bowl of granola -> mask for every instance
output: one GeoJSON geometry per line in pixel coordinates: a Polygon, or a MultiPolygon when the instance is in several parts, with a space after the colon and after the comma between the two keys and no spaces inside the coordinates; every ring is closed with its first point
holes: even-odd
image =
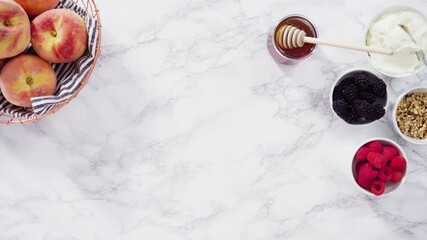
{"type": "Polygon", "coordinates": [[[404,139],[411,143],[418,144],[427,145],[427,86],[423,86],[421,87],[417,87],[405,92],[397,99],[396,104],[393,111],[393,124],[396,130],[400,135],[404,139]]]}

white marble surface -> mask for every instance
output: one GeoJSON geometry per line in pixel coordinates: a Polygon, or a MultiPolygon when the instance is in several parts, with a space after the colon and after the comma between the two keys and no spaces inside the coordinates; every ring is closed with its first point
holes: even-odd
{"type": "MultiPolygon", "coordinates": [[[[72,103],[54,115],[36,124],[0,127],[0,239],[111,240],[194,240],[335,239],[425,239],[427,232],[427,148],[413,146],[402,141],[393,130],[389,117],[368,127],[354,129],[335,118],[329,107],[328,96],[331,85],[339,73],[353,67],[369,67],[365,54],[322,47],[309,59],[293,66],[276,64],[267,51],[266,40],[271,26],[288,13],[303,13],[316,23],[322,37],[345,41],[361,42],[364,26],[375,13],[385,7],[410,2],[402,0],[380,1],[365,0],[361,1],[219,0],[108,1],[98,0],[103,20],[103,54],[89,84],[72,103]],[[375,136],[387,137],[399,141],[407,152],[410,166],[407,183],[391,196],[372,200],[356,188],[350,174],[350,158],[356,146],[362,141],[375,136]]],[[[388,81],[392,99],[407,88],[427,82],[427,70],[414,77],[388,81]]],[[[409,5],[427,13],[427,1],[413,0],[409,5]]]]}

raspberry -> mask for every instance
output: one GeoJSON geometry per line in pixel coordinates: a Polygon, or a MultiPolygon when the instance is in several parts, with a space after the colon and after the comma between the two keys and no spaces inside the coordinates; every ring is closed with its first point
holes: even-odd
{"type": "Polygon", "coordinates": [[[375,160],[373,159],[375,158],[377,153],[376,152],[372,152],[370,149],[371,152],[368,152],[367,156],[367,160],[370,162],[375,160]]]}
{"type": "Polygon", "coordinates": [[[392,176],[390,180],[390,181],[394,182],[398,182],[401,181],[402,177],[403,177],[403,173],[398,171],[393,171],[392,176]]]}
{"type": "Polygon", "coordinates": [[[382,153],[383,149],[383,148],[382,144],[378,141],[373,141],[369,143],[368,142],[367,146],[371,151],[379,153],[382,153]]]}
{"type": "Polygon", "coordinates": [[[383,147],[382,155],[383,154],[386,158],[389,161],[393,159],[394,157],[398,155],[398,151],[395,147],[391,146],[387,146],[383,147]]]}
{"type": "Polygon", "coordinates": [[[356,152],[355,157],[357,160],[362,161],[367,160],[367,156],[369,152],[369,148],[365,147],[362,147],[356,152]]]}
{"type": "Polygon", "coordinates": [[[376,178],[378,174],[378,170],[377,172],[373,167],[372,164],[368,163],[361,165],[358,173],[358,177],[359,177],[364,180],[372,180],[376,178]]]}
{"type": "Polygon", "coordinates": [[[393,170],[398,171],[404,172],[406,169],[406,160],[401,156],[395,156],[391,161],[389,165],[393,170]]]}
{"type": "Polygon", "coordinates": [[[356,181],[360,187],[364,188],[365,189],[369,189],[371,185],[371,180],[366,179],[360,176],[358,176],[356,180],[356,181]]]}
{"type": "Polygon", "coordinates": [[[367,156],[368,161],[376,168],[379,169],[383,167],[387,164],[387,160],[385,156],[379,153],[371,152],[369,152],[367,156]]]}
{"type": "Polygon", "coordinates": [[[366,161],[361,161],[357,163],[355,168],[357,175],[360,171],[360,167],[366,163],[369,163],[366,161]]]}
{"type": "Polygon", "coordinates": [[[370,190],[373,194],[374,194],[378,196],[383,194],[385,189],[385,182],[379,180],[375,180],[371,183],[370,190]]]}
{"type": "Polygon", "coordinates": [[[386,166],[384,167],[379,170],[378,177],[379,179],[385,182],[388,181],[390,181],[393,175],[393,170],[389,167],[386,166]]]}

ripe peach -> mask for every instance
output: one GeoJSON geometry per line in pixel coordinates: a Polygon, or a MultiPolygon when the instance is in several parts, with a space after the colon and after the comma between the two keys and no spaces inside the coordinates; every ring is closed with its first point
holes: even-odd
{"type": "Polygon", "coordinates": [[[49,63],[37,56],[33,55],[21,55],[8,61],[3,68],[0,75],[0,88],[3,95],[9,102],[15,105],[25,107],[32,107],[31,98],[40,96],[53,95],[56,87],[56,76],[53,69],[49,63]]]}
{"type": "Polygon", "coordinates": [[[40,57],[50,62],[57,63],[71,62],[80,58],[87,49],[88,35],[85,22],[78,14],[71,10],[65,9],[54,9],[45,12],[35,18],[31,25],[31,31],[32,37],[31,42],[34,49],[40,57]]]}
{"type": "Polygon", "coordinates": [[[1,70],[8,60],[9,59],[0,59],[0,72],[1,70]]]}
{"type": "Polygon", "coordinates": [[[59,1],[60,0],[13,0],[16,2],[20,4],[25,10],[30,17],[34,17],[46,11],[54,8],[58,5],[59,1]]]}
{"type": "Polygon", "coordinates": [[[15,56],[21,53],[28,47],[31,37],[30,26],[30,22],[28,17],[24,9],[17,3],[11,0],[0,0],[0,59],[11,57],[15,56]]]}

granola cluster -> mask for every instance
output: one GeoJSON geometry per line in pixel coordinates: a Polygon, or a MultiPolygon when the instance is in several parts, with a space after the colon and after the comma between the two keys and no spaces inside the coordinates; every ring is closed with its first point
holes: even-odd
{"type": "Polygon", "coordinates": [[[418,140],[427,139],[427,93],[423,92],[407,94],[399,104],[397,108],[397,114],[396,118],[398,126],[402,133],[407,136],[418,140]]]}

